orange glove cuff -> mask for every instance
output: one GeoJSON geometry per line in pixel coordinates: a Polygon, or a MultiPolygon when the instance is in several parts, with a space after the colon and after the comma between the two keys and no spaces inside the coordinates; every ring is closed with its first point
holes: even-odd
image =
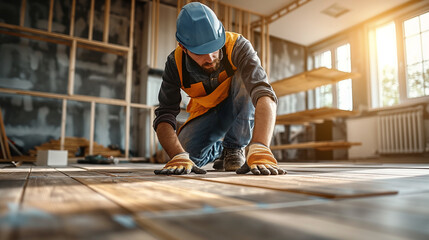
{"type": "Polygon", "coordinates": [[[264,145],[255,143],[249,146],[249,151],[247,157],[247,163],[250,168],[253,168],[252,164],[253,165],[267,165],[265,164],[272,165],[277,165],[277,161],[269,148],[264,145]]]}
{"type": "Polygon", "coordinates": [[[190,159],[189,157],[189,153],[185,153],[187,152],[178,154],[171,159],[164,167],[164,169],[167,168],[177,167],[175,168],[183,167],[187,169],[193,168],[194,164],[190,159]]]}

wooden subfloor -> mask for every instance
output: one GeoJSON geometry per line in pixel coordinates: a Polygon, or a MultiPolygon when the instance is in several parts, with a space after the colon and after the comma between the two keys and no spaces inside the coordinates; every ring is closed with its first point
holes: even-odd
{"type": "MultiPolygon", "coordinates": [[[[209,171],[207,175],[169,176],[155,176],[152,171],[164,165],[130,163],[115,165],[75,165],[59,168],[24,165],[17,168],[5,168],[6,164],[0,164],[0,239],[256,239],[260,240],[275,239],[429,239],[429,164],[315,163],[281,163],[290,172],[283,176],[270,176],[238,175],[234,173],[209,171]]],[[[205,168],[210,171],[211,166],[205,168]]]]}

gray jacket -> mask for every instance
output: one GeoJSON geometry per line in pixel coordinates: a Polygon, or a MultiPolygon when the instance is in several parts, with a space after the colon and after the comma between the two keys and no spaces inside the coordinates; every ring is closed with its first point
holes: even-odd
{"type": "MultiPolygon", "coordinates": [[[[234,46],[232,53],[232,62],[237,68],[246,88],[250,95],[252,102],[255,106],[258,99],[263,96],[269,96],[277,103],[277,98],[271,86],[268,82],[267,76],[265,71],[261,66],[259,57],[249,41],[240,35],[234,46]]],[[[176,117],[180,111],[181,93],[181,83],[173,51],[167,58],[165,69],[163,73],[161,86],[158,98],[159,100],[159,106],[155,111],[156,116],[153,125],[155,131],[159,123],[167,122],[176,130],[176,117]]],[[[207,94],[211,93],[219,84],[217,78],[220,72],[224,70],[222,64],[218,70],[210,74],[204,72],[202,68],[187,55],[186,68],[189,73],[190,83],[202,82],[207,94]]],[[[222,51],[220,51],[220,59],[223,57],[222,51]]]]}

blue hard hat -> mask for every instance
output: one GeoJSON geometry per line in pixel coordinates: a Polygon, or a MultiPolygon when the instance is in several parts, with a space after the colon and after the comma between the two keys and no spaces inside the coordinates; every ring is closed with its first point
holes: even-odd
{"type": "Polygon", "coordinates": [[[215,13],[207,6],[198,2],[191,2],[183,7],[178,17],[177,21],[176,40],[180,43],[187,49],[193,53],[198,54],[208,54],[220,49],[225,43],[225,31],[223,25],[218,19],[215,13]]]}

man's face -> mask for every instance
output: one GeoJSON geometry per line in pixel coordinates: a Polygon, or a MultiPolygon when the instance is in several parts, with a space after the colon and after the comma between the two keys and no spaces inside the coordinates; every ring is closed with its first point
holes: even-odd
{"type": "Polygon", "coordinates": [[[188,50],[186,50],[186,52],[199,66],[203,68],[205,72],[210,73],[214,72],[215,71],[219,68],[220,64],[219,54],[219,50],[209,54],[201,54],[203,55],[193,53],[188,50]]]}

